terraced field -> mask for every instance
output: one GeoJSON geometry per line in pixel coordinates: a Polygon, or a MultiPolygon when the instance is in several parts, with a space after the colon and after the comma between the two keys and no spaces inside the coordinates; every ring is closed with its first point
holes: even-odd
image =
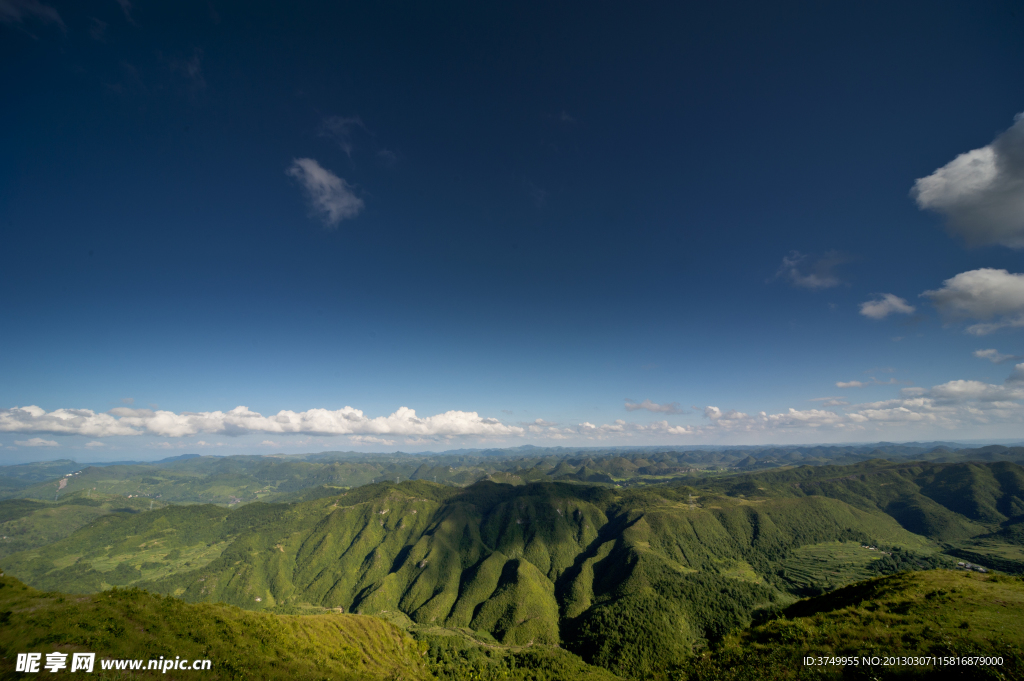
{"type": "Polygon", "coordinates": [[[794,593],[812,593],[822,589],[829,590],[877,576],[878,572],[871,570],[869,565],[883,556],[878,552],[863,548],[861,542],[829,542],[800,547],[796,549],[784,560],[778,562],[779,574],[794,593]]]}

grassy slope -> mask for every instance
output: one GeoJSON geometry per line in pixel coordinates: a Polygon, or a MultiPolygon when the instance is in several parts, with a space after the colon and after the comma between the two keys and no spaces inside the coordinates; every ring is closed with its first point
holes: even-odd
{"type": "Polygon", "coordinates": [[[149,500],[95,494],[89,495],[79,493],[63,498],[60,502],[19,499],[0,501],[0,558],[19,552],[52,544],[68,536],[102,516],[119,511],[135,513],[154,507],[161,508],[163,504],[149,500]]]}
{"type": "MultiPolygon", "coordinates": [[[[200,675],[212,679],[430,679],[421,645],[399,629],[377,618],[353,615],[282,616],[249,612],[219,604],[189,604],[136,590],[110,591],[91,596],[74,598],[62,594],[38,592],[9,577],[0,577],[0,678],[20,678],[13,667],[18,652],[96,652],[98,658],[154,659],[160,656],[212,659],[212,669],[200,675]]],[[[142,672],[132,678],[192,678],[197,672],[142,672]]]]}
{"type": "Polygon", "coordinates": [[[686,665],[678,677],[696,680],[730,680],[848,678],[906,678],[910,677],[1024,679],[1024,623],[1019,614],[1024,611],[1024,580],[1015,577],[984,575],[944,570],[924,572],[906,573],[855,584],[827,595],[798,602],[786,610],[783,616],[728,638],[720,649],[686,665]],[[993,668],[871,667],[805,667],[801,661],[805,656],[845,656],[1003,656],[1003,667],[993,668]]]}

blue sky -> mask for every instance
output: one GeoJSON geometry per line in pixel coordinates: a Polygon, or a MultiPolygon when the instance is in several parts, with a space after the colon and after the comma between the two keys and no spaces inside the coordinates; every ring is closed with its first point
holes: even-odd
{"type": "Polygon", "coordinates": [[[1014,118],[1024,110],[1024,13],[1012,2],[933,3],[645,5],[546,3],[273,7],[248,3],[0,0],[0,286],[0,460],[145,458],[173,451],[429,450],[466,446],[827,442],[1024,437],[1024,347],[1024,123],[1014,118]]]}

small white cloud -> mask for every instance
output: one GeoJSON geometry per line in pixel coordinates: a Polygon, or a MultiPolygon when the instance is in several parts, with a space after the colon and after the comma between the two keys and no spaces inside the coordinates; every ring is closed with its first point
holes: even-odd
{"type": "Polygon", "coordinates": [[[813,398],[808,401],[821,402],[823,406],[845,406],[849,404],[845,399],[838,397],[824,397],[820,398],[813,398]]]}
{"type": "Polygon", "coordinates": [[[89,31],[92,38],[97,41],[102,42],[105,40],[106,31],[108,24],[105,22],[97,18],[92,18],[89,31]]]}
{"type": "Polygon", "coordinates": [[[679,414],[684,412],[677,402],[662,404],[655,403],[649,399],[646,399],[642,402],[638,403],[627,398],[625,401],[625,409],[630,412],[640,410],[644,410],[656,413],[679,414]]]}
{"type": "Polygon", "coordinates": [[[930,299],[939,311],[949,319],[958,320],[972,319],[984,322],[967,327],[967,331],[975,335],[985,335],[1001,328],[1024,326],[1024,274],[1011,274],[1004,269],[984,268],[961,273],[943,282],[942,288],[925,292],[920,295],[930,299]]]}
{"type": "Polygon", "coordinates": [[[366,128],[359,116],[346,117],[338,116],[328,116],[321,121],[320,135],[333,139],[346,154],[351,158],[353,149],[353,133],[359,129],[365,130],[366,128]]]}
{"type": "Polygon", "coordinates": [[[312,210],[320,216],[328,228],[335,228],[342,220],[354,218],[364,207],[364,201],[355,194],[352,187],[343,179],[321,166],[316,160],[308,158],[295,159],[290,167],[286,170],[286,174],[298,180],[302,185],[312,210]]]}
{"type": "Polygon", "coordinates": [[[64,29],[64,24],[57,10],[50,6],[42,3],[37,0],[0,0],[0,22],[11,24],[20,24],[26,19],[34,18],[46,23],[55,23],[64,29]]]}
{"type": "Polygon", "coordinates": [[[999,244],[1013,248],[1024,248],[1024,114],[1018,114],[1012,127],[998,136],[991,144],[962,154],[930,175],[916,180],[911,193],[920,208],[936,211],[946,216],[949,230],[965,239],[968,245],[999,244]]]}
{"type": "Polygon", "coordinates": [[[202,58],[203,54],[202,50],[194,47],[191,57],[184,59],[172,59],[168,62],[168,66],[172,72],[180,74],[189,80],[194,88],[199,89],[205,88],[206,84],[202,69],[202,58]]]}
{"type": "Polygon", "coordinates": [[[911,314],[915,311],[915,307],[908,304],[906,300],[893,294],[886,293],[881,295],[878,299],[865,302],[860,305],[860,313],[863,315],[873,319],[880,320],[891,314],[911,314]]]}
{"type": "Polygon", "coordinates": [[[116,0],[121,9],[129,23],[135,25],[136,23],[133,18],[131,14],[132,7],[132,3],[128,0],[116,0]]]}
{"type": "Polygon", "coordinates": [[[15,441],[16,445],[28,447],[55,447],[59,446],[57,442],[36,437],[37,438],[32,438],[22,441],[15,441]]]}
{"type": "Polygon", "coordinates": [[[847,257],[836,251],[831,251],[818,258],[809,260],[809,256],[793,250],[788,256],[784,257],[781,265],[773,278],[781,278],[789,280],[792,285],[803,288],[814,289],[823,289],[838,286],[842,282],[834,271],[838,266],[848,261],[847,257]]]}
{"type": "Polygon", "coordinates": [[[983,349],[977,350],[973,353],[975,357],[988,360],[995,364],[1024,359],[1024,356],[1003,354],[994,349],[983,349]]]}
{"type": "Polygon", "coordinates": [[[748,414],[734,410],[724,412],[716,406],[707,406],[704,410],[704,417],[714,421],[733,421],[749,419],[750,418],[748,414]]]}
{"type": "Polygon", "coordinates": [[[262,446],[276,447],[280,447],[281,445],[273,441],[269,440],[264,440],[259,444],[262,446]]]}
{"type": "Polygon", "coordinates": [[[380,444],[390,446],[394,444],[396,440],[382,438],[371,436],[350,436],[350,441],[356,444],[380,444]]]}
{"type": "Polygon", "coordinates": [[[91,441],[87,443],[86,442],[85,447],[90,448],[95,448],[104,447],[107,445],[100,441],[91,441]]]}
{"type": "Polygon", "coordinates": [[[1014,369],[1004,382],[1008,384],[1017,384],[1024,383],[1024,363],[1020,363],[1015,365],[1014,369]]]}
{"type": "Polygon", "coordinates": [[[870,381],[858,381],[836,382],[836,386],[840,388],[859,388],[871,385],[894,385],[900,383],[895,378],[891,378],[885,381],[879,381],[876,377],[871,377],[870,381]]]}

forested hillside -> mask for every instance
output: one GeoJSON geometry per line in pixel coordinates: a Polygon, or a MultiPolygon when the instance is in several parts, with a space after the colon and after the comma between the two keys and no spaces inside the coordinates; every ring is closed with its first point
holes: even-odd
{"type": "Polygon", "coordinates": [[[117,496],[79,489],[58,503],[23,500],[0,502],[0,518],[6,528],[77,516],[79,525],[0,559],[2,568],[38,589],[91,594],[113,587],[135,587],[193,602],[221,602],[253,610],[289,615],[331,611],[381,616],[431,641],[434,661],[460,654],[442,634],[462,631],[476,647],[490,641],[506,650],[559,646],[617,674],[641,678],[661,674],[718,645],[761,613],[780,611],[799,597],[824,593],[877,575],[939,567],[956,569],[957,558],[1012,573],[1024,567],[1020,527],[1024,526],[1024,469],[1010,462],[939,463],[872,460],[845,466],[826,465],[732,474],[686,473],[668,482],[625,485],[580,482],[576,472],[559,482],[497,483],[486,479],[464,487],[424,481],[383,482],[351,488],[323,485],[298,489],[286,503],[163,505],[163,500],[134,496],[124,508],[112,505],[117,496]]]}
{"type": "Polygon", "coordinates": [[[942,570],[908,573],[856,584],[823,596],[797,603],[764,623],[729,636],[720,647],[691,661],[683,675],[691,681],[763,681],[779,679],[978,679],[1007,680],[1024,678],[1024,627],[1019,614],[1024,608],[1024,579],[942,570]],[[848,658],[849,664],[821,664],[821,658],[848,658]],[[937,657],[956,659],[945,666],[928,663],[937,657]],[[808,656],[817,662],[813,666],[804,663],[808,656]],[[960,664],[965,658],[972,662],[968,665],[960,664]]]}

